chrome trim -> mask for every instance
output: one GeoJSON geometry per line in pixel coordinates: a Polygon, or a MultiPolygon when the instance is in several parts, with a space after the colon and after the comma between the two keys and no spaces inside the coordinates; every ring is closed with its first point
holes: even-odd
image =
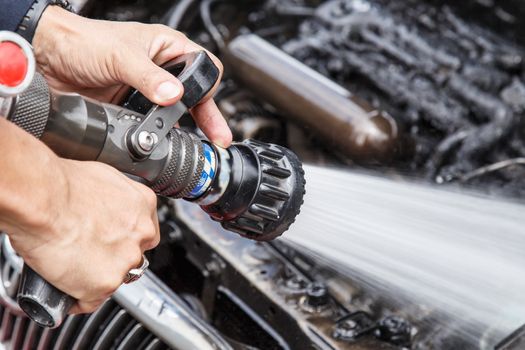
{"type": "Polygon", "coordinates": [[[88,347],[93,340],[99,329],[104,322],[109,316],[111,312],[115,308],[115,304],[112,300],[108,300],[96,311],[89,316],[81,328],[71,349],[74,350],[80,350],[88,348],[88,347]]]}
{"type": "Polygon", "coordinates": [[[0,236],[0,262],[2,263],[0,266],[0,302],[7,307],[10,312],[18,316],[23,316],[25,315],[16,302],[16,298],[21,275],[23,264],[23,260],[14,250],[10,243],[8,236],[4,232],[0,236]]]}
{"type": "Polygon", "coordinates": [[[169,289],[151,271],[147,271],[142,278],[132,284],[124,285],[116,291],[113,297],[128,313],[171,347],[181,350],[233,350],[226,340],[221,337],[214,329],[197,316],[185,305],[183,300],[169,289]]]}
{"type": "Polygon", "coordinates": [[[12,109],[14,105],[15,98],[9,97],[1,97],[0,95],[0,118],[7,118],[10,116],[12,109]]]}

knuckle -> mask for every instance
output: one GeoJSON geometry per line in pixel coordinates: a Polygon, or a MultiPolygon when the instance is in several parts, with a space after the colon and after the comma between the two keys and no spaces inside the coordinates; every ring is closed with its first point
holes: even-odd
{"type": "Polygon", "coordinates": [[[139,210],[144,210],[145,197],[143,193],[143,189],[134,184],[132,185],[134,189],[138,189],[134,191],[129,193],[129,198],[131,206],[139,210]]]}
{"type": "Polygon", "coordinates": [[[163,24],[153,24],[151,25],[152,33],[153,33],[155,37],[159,37],[160,34],[160,38],[166,41],[173,40],[187,40],[187,37],[183,33],[163,24]]]}
{"type": "Polygon", "coordinates": [[[170,41],[180,42],[184,43],[189,41],[188,37],[183,33],[172,28],[168,26],[160,24],[158,30],[159,33],[161,33],[164,39],[169,42],[170,41]]]}
{"type": "Polygon", "coordinates": [[[173,31],[175,36],[177,40],[184,41],[189,41],[187,35],[182,32],[178,31],[174,30],[176,31],[173,31]]]}
{"type": "Polygon", "coordinates": [[[155,193],[151,190],[147,188],[140,187],[136,193],[133,197],[134,203],[136,203],[136,208],[140,210],[141,214],[149,217],[153,211],[156,211],[157,207],[157,197],[155,193]]]}
{"type": "Polygon", "coordinates": [[[143,232],[143,239],[150,241],[154,239],[155,239],[156,233],[153,225],[149,223],[143,232]]]}
{"type": "Polygon", "coordinates": [[[156,209],[157,205],[157,196],[154,191],[148,188],[146,188],[144,192],[144,196],[149,207],[152,207],[156,209]]]}
{"type": "Polygon", "coordinates": [[[173,31],[174,30],[165,25],[156,23],[151,25],[150,27],[154,33],[164,33],[173,31]]]}
{"type": "Polygon", "coordinates": [[[152,249],[159,245],[161,240],[161,237],[159,232],[157,231],[154,236],[152,242],[152,247],[149,249],[152,249]]]}
{"type": "Polygon", "coordinates": [[[160,241],[160,235],[157,231],[152,228],[145,239],[144,250],[150,250],[154,248],[159,245],[160,241]]]}
{"type": "Polygon", "coordinates": [[[94,312],[100,307],[101,303],[81,303],[79,307],[80,313],[92,313],[94,312]]]}

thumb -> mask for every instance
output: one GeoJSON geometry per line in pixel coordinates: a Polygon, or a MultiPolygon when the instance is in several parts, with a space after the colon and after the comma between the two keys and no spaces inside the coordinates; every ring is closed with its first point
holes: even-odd
{"type": "Polygon", "coordinates": [[[154,103],[165,106],[174,104],[179,101],[183,94],[183,85],[178,79],[168,72],[157,65],[147,57],[136,57],[126,61],[120,68],[122,81],[138,90],[147,98],[154,103]]]}

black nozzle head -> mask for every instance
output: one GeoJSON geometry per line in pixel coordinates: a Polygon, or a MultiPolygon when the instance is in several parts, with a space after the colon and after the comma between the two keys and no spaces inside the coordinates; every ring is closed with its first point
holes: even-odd
{"type": "Polygon", "coordinates": [[[231,167],[230,182],[224,194],[219,201],[211,205],[203,207],[215,220],[220,221],[225,229],[238,233],[247,238],[262,241],[272,240],[286,231],[294,221],[300,210],[305,192],[305,182],[304,173],[301,162],[293,152],[284,147],[252,140],[249,140],[235,144],[229,148],[231,167]]]}

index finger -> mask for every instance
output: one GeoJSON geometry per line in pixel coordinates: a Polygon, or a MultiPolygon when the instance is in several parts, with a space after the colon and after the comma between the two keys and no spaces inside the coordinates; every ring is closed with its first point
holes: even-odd
{"type": "Polygon", "coordinates": [[[199,127],[209,139],[210,141],[219,146],[225,148],[229,147],[232,142],[233,137],[225,119],[217,106],[214,100],[210,98],[204,102],[198,105],[191,110],[191,113],[195,121],[199,127]]]}
{"type": "Polygon", "coordinates": [[[158,53],[154,59],[155,63],[162,64],[181,54],[205,50],[209,56],[220,71],[220,76],[214,87],[210,91],[200,104],[191,109],[191,113],[197,125],[209,139],[213,143],[225,148],[231,144],[233,136],[223,116],[212,97],[220,83],[223,72],[223,65],[219,59],[213,54],[204,48],[200,46],[174,30],[170,30],[171,37],[171,43],[165,48],[158,53]]]}

